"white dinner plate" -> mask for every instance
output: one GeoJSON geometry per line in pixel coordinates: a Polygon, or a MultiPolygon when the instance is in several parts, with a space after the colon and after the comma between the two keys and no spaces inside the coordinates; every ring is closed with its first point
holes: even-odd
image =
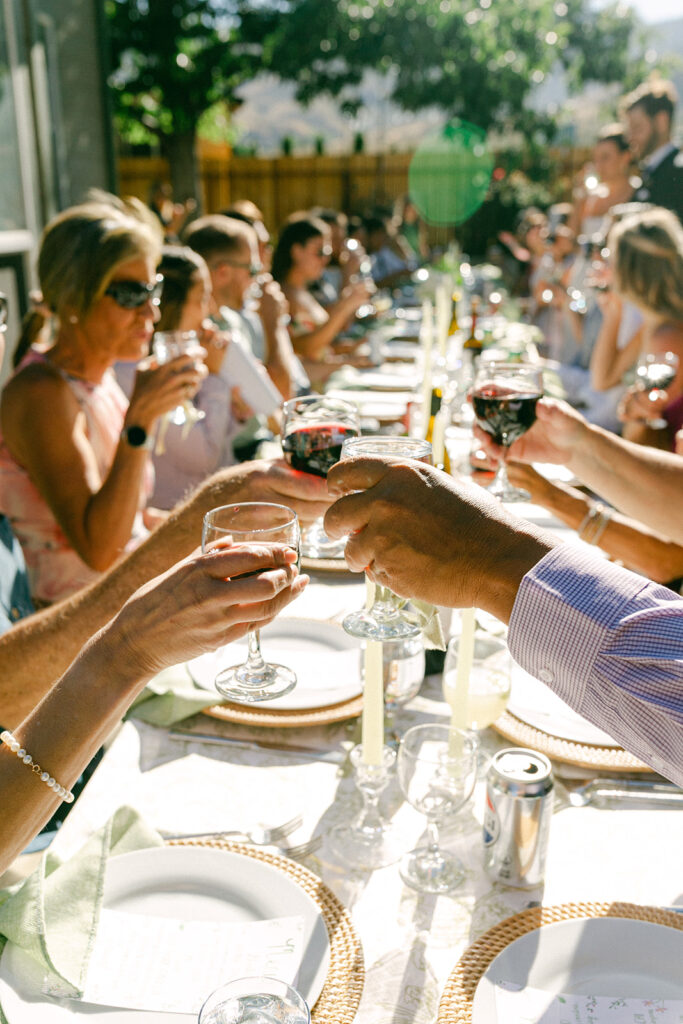
{"type": "MultiPolygon", "coordinates": [[[[276,710],[308,710],[326,707],[358,697],[362,690],[360,674],[360,641],[346,634],[341,626],[309,619],[280,618],[261,630],[261,648],[265,661],[287,665],[297,673],[297,685],[290,693],[267,702],[268,709],[276,710]]],[[[247,654],[247,637],[218,650],[202,655],[187,664],[188,671],[196,684],[204,689],[215,692],[215,678],[220,670],[245,661],[247,654]]]]}
{"type": "Polygon", "coordinates": [[[492,962],[477,986],[472,1007],[472,1024],[511,1024],[500,1019],[496,1011],[495,988],[502,982],[509,986],[539,989],[552,995],[565,993],[626,998],[659,999],[681,998],[683,990],[683,932],[660,925],[631,919],[593,918],[569,920],[541,927],[520,937],[505,948],[492,962]]]}
{"type": "Polygon", "coordinates": [[[511,682],[511,693],[508,705],[508,711],[521,721],[552,736],[580,744],[596,745],[602,747],[617,748],[621,745],[605,732],[581,716],[568,705],[547,686],[527,673],[513,662],[511,682]]]}
{"type": "MultiPolygon", "coordinates": [[[[320,994],[328,971],[330,951],[328,934],[319,908],[295,881],[274,867],[249,857],[220,850],[188,847],[166,847],[136,851],[113,858],[108,862],[103,901],[103,907],[133,914],[191,920],[247,922],[299,915],[304,919],[303,959],[296,987],[312,1007],[320,994]]],[[[10,1024],[66,1024],[74,1018],[88,1016],[114,1024],[197,1024],[195,1015],[108,1008],[71,1000],[55,1001],[41,994],[43,971],[27,954],[12,944],[7,944],[0,961],[0,1004],[10,1024]]]]}

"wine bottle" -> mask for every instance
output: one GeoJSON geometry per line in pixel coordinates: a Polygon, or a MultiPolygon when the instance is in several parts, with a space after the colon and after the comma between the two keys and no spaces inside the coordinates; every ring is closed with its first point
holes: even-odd
{"type": "Polygon", "coordinates": [[[431,394],[430,409],[430,415],[425,440],[433,444],[435,449],[434,464],[442,467],[446,473],[451,473],[451,466],[449,456],[444,442],[445,424],[439,423],[440,438],[435,445],[435,439],[436,421],[441,411],[442,399],[442,393],[441,388],[437,386],[433,386],[431,394]]]}
{"type": "Polygon", "coordinates": [[[483,347],[481,333],[478,329],[479,299],[476,295],[471,298],[471,322],[470,333],[463,346],[465,352],[469,352],[473,363],[475,364],[481,354],[483,347]]]}
{"type": "Polygon", "coordinates": [[[457,314],[457,305],[459,298],[458,292],[454,291],[452,295],[452,315],[448,331],[448,336],[451,337],[459,331],[459,326],[457,314]]]}

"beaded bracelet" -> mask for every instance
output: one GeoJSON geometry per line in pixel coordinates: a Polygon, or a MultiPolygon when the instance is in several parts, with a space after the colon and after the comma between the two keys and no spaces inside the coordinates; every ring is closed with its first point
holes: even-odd
{"type": "Polygon", "coordinates": [[[72,803],[75,795],[60,784],[37,764],[10,731],[4,730],[0,735],[0,740],[26,765],[31,768],[32,772],[66,803],[72,803]]]}

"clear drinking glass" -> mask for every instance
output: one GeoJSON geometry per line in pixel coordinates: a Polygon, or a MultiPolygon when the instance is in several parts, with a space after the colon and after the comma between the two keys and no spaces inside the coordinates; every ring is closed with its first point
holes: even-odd
{"type": "MultiPolygon", "coordinates": [[[[176,330],[156,332],[153,337],[152,350],[157,362],[161,365],[200,346],[199,335],[194,331],[183,331],[176,330]]],[[[166,415],[167,421],[178,426],[189,424],[190,426],[204,418],[205,414],[188,399],[166,415]]]]}
{"type": "Polygon", "coordinates": [[[237,979],[221,987],[210,995],[200,1010],[197,1024],[310,1024],[310,1011],[303,997],[292,986],[273,978],[262,976],[237,979]]]}
{"type": "MultiPolygon", "coordinates": [[[[343,400],[325,396],[312,395],[286,401],[283,407],[282,447],[285,458],[294,469],[326,478],[330,468],[341,458],[343,440],[360,435],[360,423],[358,409],[354,404],[343,400]]],[[[326,536],[321,517],[303,532],[301,547],[302,556],[316,558],[332,558],[344,556],[345,539],[334,540],[326,536]]]]}
{"type": "MultiPolygon", "coordinates": [[[[479,731],[488,727],[505,711],[509,699],[511,686],[511,664],[509,650],[504,639],[479,630],[474,637],[474,654],[468,682],[466,711],[461,719],[468,729],[479,731]]],[[[457,668],[460,637],[454,637],[449,641],[444,667],[442,681],[444,699],[453,708],[456,691],[457,668]]]]}
{"type": "MultiPolygon", "coordinates": [[[[267,545],[284,544],[296,551],[298,559],[300,538],[298,520],[295,513],[286,506],[270,503],[255,502],[216,507],[204,516],[202,538],[202,551],[207,552],[217,545],[230,539],[236,544],[254,541],[267,545]]],[[[290,692],[296,685],[296,674],[289,667],[265,662],[261,654],[259,629],[248,632],[248,657],[244,664],[223,669],[215,679],[216,690],[225,698],[246,702],[256,702],[272,699],[290,692]]]]}
{"type": "MultiPolygon", "coordinates": [[[[406,602],[398,597],[387,586],[375,585],[375,599],[370,609],[362,609],[347,616],[342,623],[346,632],[356,637],[381,641],[402,639],[420,635],[421,627],[404,616],[401,610],[406,602]]],[[[343,443],[342,459],[379,456],[385,456],[431,463],[432,448],[430,442],[418,438],[378,436],[351,438],[343,443]]]]}
{"type": "Polygon", "coordinates": [[[432,893],[444,893],[456,888],[464,878],[463,866],[459,859],[439,846],[438,828],[452,820],[472,794],[477,776],[477,740],[474,734],[442,725],[417,725],[407,731],[401,741],[398,756],[398,778],[402,791],[410,804],[428,819],[427,843],[416,848],[405,855],[401,862],[400,873],[404,882],[417,890],[432,893]]]}
{"type": "Polygon", "coordinates": [[[473,391],[473,407],[477,424],[491,436],[495,442],[504,449],[495,478],[488,488],[489,492],[502,501],[509,502],[527,501],[531,498],[528,492],[515,488],[509,483],[505,463],[508,448],[530,428],[536,419],[536,403],[543,393],[543,383],[542,370],[531,364],[494,362],[481,365],[476,374],[473,391]]]}
{"type": "MultiPolygon", "coordinates": [[[[674,353],[670,351],[661,353],[651,353],[641,356],[636,366],[636,385],[648,393],[648,398],[654,402],[660,397],[660,393],[668,388],[674,381],[678,372],[679,364],[679,357],[674,353]]],[[[646,421],[647,425],[654,429],[664,429],[667,425],[667,421],[659,416],[646,421]]]]}

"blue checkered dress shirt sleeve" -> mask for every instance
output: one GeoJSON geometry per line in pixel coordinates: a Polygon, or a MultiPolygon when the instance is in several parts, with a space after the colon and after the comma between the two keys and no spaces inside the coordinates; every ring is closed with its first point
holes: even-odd
{"type": "Polygon", "coordinates": [[[671,591],[574,546],[561,545],[553,549],[522,579],[510,620],[509,645],[513,657],[525,670],[544,682],[571,707],[615,738],[620,744],[658,772],[683,786],[683,599],[671,591]]]}

